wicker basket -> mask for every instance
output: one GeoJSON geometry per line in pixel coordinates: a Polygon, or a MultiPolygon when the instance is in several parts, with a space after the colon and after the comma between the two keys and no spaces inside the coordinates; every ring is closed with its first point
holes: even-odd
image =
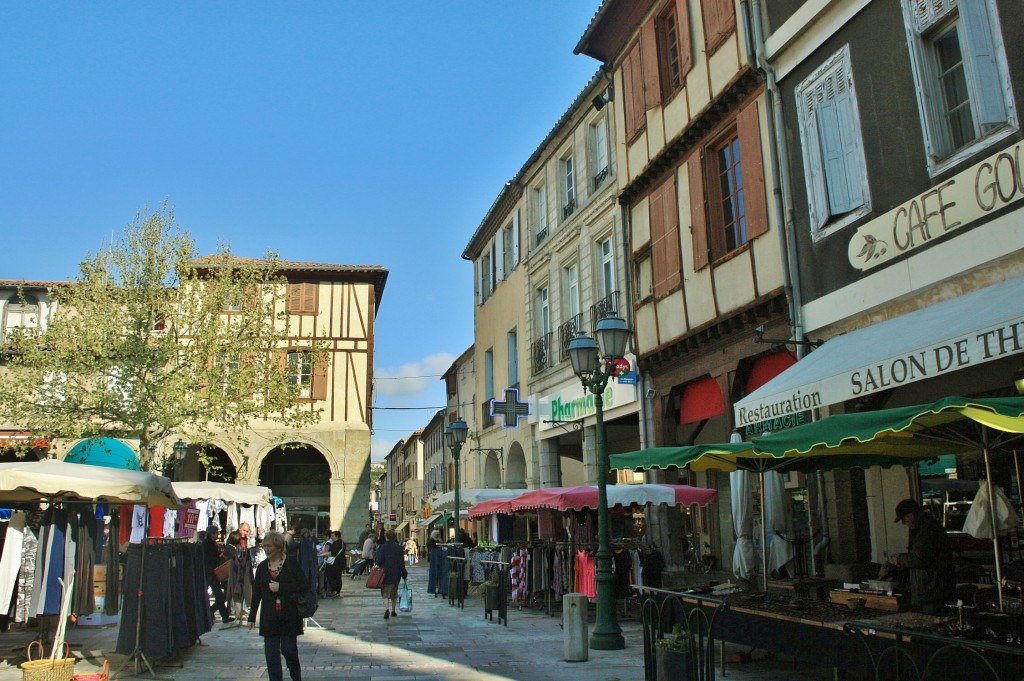
{"type": "Polygon", "coordinates": [[[109,661],[105,660],[99,672],[92,673],[76,674],[73,677],[73,681],[109,681],[110,665],[109,661]]]}
{"type": "Polygon", "coordinates": [[[26,653],[27,661],[21,664],[23,681],[72,681],[76,659],[71,656],[70,647],[66,642],[64,646],[64,657],[60,659],[53,659],[43,658],[43,647],[39,641],[34,641],[27,646],[26,653]],[[38,657],[34,660],[32,653],[34,647],[38,647],[38,657]]]}

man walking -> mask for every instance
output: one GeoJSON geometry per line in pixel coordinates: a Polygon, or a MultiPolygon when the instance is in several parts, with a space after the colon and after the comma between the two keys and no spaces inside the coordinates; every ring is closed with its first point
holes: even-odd
{"type": "Polygon", "coordinates": [[[221,582],[216,576],[214,569],[223,562],[217,542],[220,531],[218,526],[210,525],[207,530],[202,544],[205,572],[208,585],[213,594],[214,600],[213,608],[220,613],[223,623],[228,623],[235,620],[228,610],[221,582]]]}

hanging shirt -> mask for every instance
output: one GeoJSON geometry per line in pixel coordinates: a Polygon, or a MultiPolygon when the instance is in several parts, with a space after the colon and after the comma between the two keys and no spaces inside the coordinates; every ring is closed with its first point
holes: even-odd
{"type": "Polygon", "coordinates": [[[141,544],[145,538],[145,534],[147,515],[147,509],[145,506],[135,505],[133,511],[130,526],[130,543],[135,544],[141,544]]]}

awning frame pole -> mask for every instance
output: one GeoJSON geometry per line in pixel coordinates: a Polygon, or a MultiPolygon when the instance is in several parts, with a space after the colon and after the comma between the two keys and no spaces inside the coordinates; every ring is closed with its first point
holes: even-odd
{"type": "Polygon", "coordinates": [[[1002,587],[1001,553],[998,530],[996,512],[994,488],[992,477],[988,431],[987,427],[982,426],[982,435],[983,453],[986,472],[986,483],[988,494],[990,522],[995,562],[995,579],[999,610],[1000,612],[1004,611],[1002,587]]]}

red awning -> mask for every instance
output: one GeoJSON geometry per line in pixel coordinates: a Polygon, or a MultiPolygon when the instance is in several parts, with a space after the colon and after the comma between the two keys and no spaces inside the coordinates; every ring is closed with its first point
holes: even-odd
{"type": "Polygon", "coordinates": [[[724,414],[724,399],[717,381],[708,375],[687,385],[681,398],[679,424],[694,423],[724,414]]]}
{"type": "Polygon", "coordinates": [[[745,394],[750,394],[771,380],[796,363],[796,357],[791,351],[781,350],[757,358],[747,378],[745,389],[745,394]]]}
{"type": "MultiPolygon", "coordinates": [[[[687,506],[696,504],[702,506],[715,502],[717,498],[716,490],[682,485],[655,484],[623,484],[607,486],[608,507],[625,506],[666,505],[671,506],[682,505],[687,506]]],[[[505,502],[513,512],[541,508],[554,509],[559,511],[580,510],[586,508],[595,509],[598,504],[598,493],[597,486],[584,486],[543,488],[532,490],[505,502]]],[[[476,507],[470,511],[475,512],[476,507]]]]}

